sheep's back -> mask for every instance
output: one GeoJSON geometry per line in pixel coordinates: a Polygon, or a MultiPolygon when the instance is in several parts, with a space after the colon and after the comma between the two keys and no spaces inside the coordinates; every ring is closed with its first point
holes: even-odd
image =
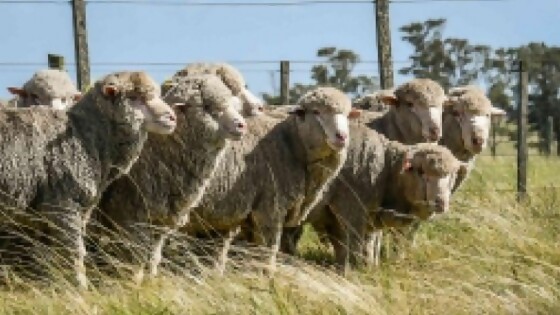
{"type": "Polygon", "coordinates": [[[216,175],[210,182],[200,206],[196,208],[191,218],[190,230],[200,230],[207,224],[217,229],[227,229],[238,224],[246,218],[250,212],[264,203],[274,203],[279,209],[286,209],[298,199],[305,190],[305,170],[297,160],[294,154],[294,141],[289,119],[285,120],[264,116],[248,119],[249,132],[242,141],[231,143],[216,171],[216,175]]]}
{"type": "Polygon", "coordinates": [[[91,164],[84,164],[83,160],[88,158],[87,153],[78,139],[74,137],[66,113],[41,107],[26,109],[17,109],[0,111],[0,168],[0,199],[3,206],[8,207],[12,206],[18,208],[32,207],[43,202],[54,202],[59,197],[71,195],[77,202],[87,202],[95,194],[97,187],[93,187],[89,180],[94,170],[91,164]]]}

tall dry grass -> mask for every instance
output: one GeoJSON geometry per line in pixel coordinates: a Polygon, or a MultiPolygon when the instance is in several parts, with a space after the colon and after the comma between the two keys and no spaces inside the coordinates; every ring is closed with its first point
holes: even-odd
{"type": "Polygon", "coordinates": [[[560,186],[560,160],[555,158],[530,157],[529,196],[522,204],[515,200],[515,159],[508,157],[494,159],[485,157],[478,159],[476,170],[466,184],[454,198],[451,213],[421,226],[414,247],[407,249],[404,256],[387,257],[375,271],[363,268],[350,272],[345,278],[329,265],[331,250],[318,243],[316,235],[308,228],[300,245],[300,257],[282,257],[275,273],[271,275],[262,271],[263,250],[240,247],[234,248],[235,254],[225,274],[221,276],[211,268],[201,266],[189,255],[190,248],[176,240],[173,251],[185,255],[165,261],[162,275],[137,286],[118,270],[111,275],[92,270],[91,276],[95,283],[89,291],[81,292],[55,274],[54,280],[42,281],[23,279],[10,272],[4,272],[5,279],[0,294],[0,313],[5,314],[560,314],[560,190],[551,186],[560,186]]]}

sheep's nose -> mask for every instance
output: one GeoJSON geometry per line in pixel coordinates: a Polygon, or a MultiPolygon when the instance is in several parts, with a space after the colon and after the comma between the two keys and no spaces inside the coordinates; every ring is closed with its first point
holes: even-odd
{"type": "Polygon", "coordinates": [[[337,141],[342,142],[342,143],[346,141],[347,137],[346,135],[339,132],[338,131],[335,135],[335,136],[337,140],[337,141]]]}
{"type": "Polygon", "coordinates": [[[167,116],[166,117],[169,121],[174,122],[176,121],[176,117],[174,113],[169,113],[165,115],[167,116]]]}
{"type": "Polygon", "coordinates": [[[474,136],[472,140],[472,144],[475,146],[482,146],[484,142],[484,140],[480,137],[474,136]]]}
{"type": "Polygon", "coordinates": [[[431,126],[429,129],[429,139],[432,141],[438,141],[440,137],[440,129],[436,126],[431,126]]]}

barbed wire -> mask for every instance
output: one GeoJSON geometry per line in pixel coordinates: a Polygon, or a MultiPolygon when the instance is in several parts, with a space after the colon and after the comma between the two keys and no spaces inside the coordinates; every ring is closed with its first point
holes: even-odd
{"type": "MultiPolygon", "coordinates": [[[[131,62],[117,61],[115,62],[95,62],[89,63],[93,66],[121,66],[125,65],[130,66],[184,66],[190,63],[189,61],[181,62],[175,61],[167,62],[157,61],[131,62]]],[[[225,60],[224,62],[235,64],[249,64],[253,65],[260,64],[280,64],[281,60],[225,60]]],[[[42,62],[12,61],[4,61],[0,62],[0,66],[42,66],[46,64],[42,62]]],[[[287,60],[292,64],[309,64],[313,65],[318,64],[327,64],[329,61],[319,60],[287,60]]],[[[378,60],[364,60],[356,63],[355,66],[367,64],[371,64],[378,65],[378,60]]],[[[392,62],[394,63],[401,64],[411,62],[408,60],[397,60],[392,62]]],[[[69,62],[65,62],[66,65],[75,65],[74,60],[69,62]]]]}
{"type": "MultiPolygon", "coordinates": [[[[348,0],[344,1],[336,0],[317,0],[295,1],[278,1],[256,2],[239,1],[231,2],[213,2],[191,1],[190,2],[175,0],[162,0],[158,1],[150,0],[89,0],[85,4],[113,4],[163,6],[188,6],[241,7],[253,7],[257,6],[264,7],[295,6],[324,5],[353,5],[374,4],[376,0],[348,0]]],[[[395,4],[415,4],[433,2],[468,3],[469,2],[509,2],[517,0],[390,0],[389,2],[395,4]]],[[[70,4],[72,0],[0,0],[0,4],[70,4]]]]}

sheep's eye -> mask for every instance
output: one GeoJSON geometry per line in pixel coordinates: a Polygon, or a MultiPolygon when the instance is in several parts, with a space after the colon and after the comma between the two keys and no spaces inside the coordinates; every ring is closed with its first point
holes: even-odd
{"type": "Polygon", "coordinates": [[[421,176],[424,175],[424,172],[422,168],[418,168],[417,170],[416,168],[417,173],[421,176]]]}
{"type": "Polygon", "coordinates": [[[315,109],[312,111],[313,114],[318,115],[320,114],[319,110],[315,109]]]}
{"type": "Polygon", "coordinates": [[[406,102],[406,107],[407,105],[410,109],[411,108],[415,105],[411,102],[406,102]]]}
{"type": "Polygon", "coordinates": [[[128,98],[132,101],[138,101],[139,99],[140,98],[136,95],[132,95],[128,98]]]}
{"type": "Polygon", "coordinates": [[[452,115],[456,117],[460,116],[460,113],[458,111],[454,110],[452,113],[452,115]]]}

